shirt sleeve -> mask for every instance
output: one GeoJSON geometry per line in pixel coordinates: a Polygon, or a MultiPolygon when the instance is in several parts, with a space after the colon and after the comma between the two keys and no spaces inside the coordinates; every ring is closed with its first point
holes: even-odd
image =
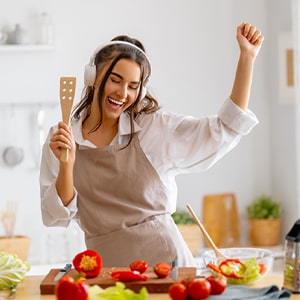
{"type": "Polygon", "coordinates": [[[40,185],[41,209],[43,223],[47,226],[57,226],[66,227],[70,224],[71,219],[75,217],[77,212],[77,191],[75,191],[75,195],[73,199],[68,206],[65,206],[60,198],[57,193],[55,185],[55,181],[58,175],[59,163],[57,159],[52,152],[49,146],[49,140],[54,131],[54,127],[52,127],[49,132],[48,136],[45,142],[43,147],[41,163],[40,172],[40,179],[39,177],[40,185]]]}
{"type": "Polygon", "coordinates": [[[229,98],[220,109],[218,115],[218,116],[223,123],[231,129],[240,135],[246,135],[251,132],[251,131],[258,123],[258,121],[255,115],[252,111],[248,109],[244,111],[240,108],[232,101],[229,98]]]}
{"type": "Polygon", "coordinates": [[[146,137],[146,132],[144,135],[145,139],[142,142],[143,148],[147,156],[156,168],[160,174],[167,173],[173,176],[184,173],[201,172],[206,170],[237,145],[241,137],[249,133],[258,122],[256,116],[249,110],[243,111],[228,98],[219,110],[218,114],[202,118],[198,118],[176,114],[162,113],[156,116],[151,125],[155,127],[155,134],[151,136],[151,140],[146,137]]]}

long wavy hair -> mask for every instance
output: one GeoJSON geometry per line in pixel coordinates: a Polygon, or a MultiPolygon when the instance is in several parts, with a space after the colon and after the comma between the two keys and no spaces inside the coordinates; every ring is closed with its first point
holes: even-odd
{"type": "MultiPolygon", "coordinates": [[[[138,96],[135,102],[124,111],[130,116],[131,134],[127,147],[131,142],[133,137],[134,127],[133,122],[140,114],[144,113],[148,114],[153,113],[159,109],[158,101],[147,90],[146,95],[142,100],[142,85],[148,84],[147,83],[150,72],[149,67],[151,68],[150,63],[145,55],[144,56],[145,50],[143,44],[138,40],[125,35],[121,35],[112,39],[112,41],[123,41],[134,44],[143,51],[139,51],[136,47],[131,47],[130,45],[113,43],[106,46],[98,51],[95,56],[94,63],[96,67],[97,73],[102,71],[104,67],[109,66],[102,79],[97,97],[100,110],[100,116],[96,125],[92,130],[92,132],[97,130],[102,125],[102,106],[104,90],[105,85],[114,67],[120,59],[127,59],[136,62],[141,66],[141,85],[138,96]]],[[[86,110],[86,114],[84,121],[89,117],[91,110],[91,106],[94,96],[94,92],[95,90],[93,86],[86,86],[83,90],[83,95],[81,101],[73,108],[72,118],[79,119],[81,112],[86,110]]]]}

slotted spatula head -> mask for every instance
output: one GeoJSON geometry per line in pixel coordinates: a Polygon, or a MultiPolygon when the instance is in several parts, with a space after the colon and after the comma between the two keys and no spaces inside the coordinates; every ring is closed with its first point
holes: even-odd
{"type": "MultiPolygon", "coordinates": [[[[74,77],[61,77],[60,80],[60,102],[62,114],[62,121],[69,125],[71,113],[74,101],[74,98],[76,86],[76,78],[74,77]]],[[[68,159],[68,150],[63,148],[61,156],[61,161],[66,162],[68,159]]]]}

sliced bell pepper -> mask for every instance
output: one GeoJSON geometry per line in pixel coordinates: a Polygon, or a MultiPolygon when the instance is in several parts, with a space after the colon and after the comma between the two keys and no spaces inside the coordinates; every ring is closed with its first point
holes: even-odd
{"type": "Polygon", "coordinates": [[[111,272],[111,277],[114,279],[120,280],[122,282],[141,281],[146,281],[148,278],[148,276],[137,271],[125,270],[118,270],[111,272]]]}
{"type": "Polygon", "coordinates": [[[240,279],[244,277],[245,276],[241,275],[246,268],[244,264],[241,260],[237,259],[227,259],[223,261],[218,266],[222,274],[228,278],[240,279]]]}
{"type": "Polygon", "coordinates": [[[220,271],[219,266],[215,265],[211,263],[208,263],[207,266],[209,268],[213,271],[217,273],[221,273],[221,269],[220,271]]]}
{"type": "Polygon", "coordinates": [[[86,278],[90,278],[97,277],[99,274],[102,268],[102,258],[99,254],[99,253],[94,250],[89,249],[79,253],[74,257],[73,262],[74,268],[80,273],[84,274],[86,278]]]}
{"type": "Polygon", "coordinates": [[[265,264],[264,263],[260,263],[258,264],[260,269],[259,272],[262,276],[264,274],[267,272],[267,268],[265,264]]]}
{"type": "Polygon", "coordinates": [[[207,266],[209,268],[215,273],[219,273],[225,276],[227,280],[227,283],[232,284],[247,284],[254,281],[261,276],[267,272],[267,268],[265,264],[261,263],[257,263],[256,258],[250,258],[243,262],[238,259],[229,259],[222,261],[219,265],[215,265],[211,263],[208,263],[207,266]]]}

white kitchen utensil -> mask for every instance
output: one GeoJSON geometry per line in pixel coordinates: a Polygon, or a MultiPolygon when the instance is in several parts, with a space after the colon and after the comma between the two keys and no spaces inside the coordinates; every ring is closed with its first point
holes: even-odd
{"type": "Polygon", "coordinates": [[[221,257],[225,259],[227,259],[227,257],[222,253],[220,251],[213,241],[203,225],[200,221],[199,219],[190,205],[189,204],[186,206],[192,216],[196,222],[197,224],[200,228],[205,237],[213,249],[217,257],[221,257]]]}
{"type": "Polygon", "coordinates": [[[15,225],[16,221],[17,209],[17,203],[13,201],[8,201],[7,204],[6,210],[4,211],[2,211],[2,215],[1,220],[3,224],[4,229],[7,237],[13,237],[14,233],[15,225]]]}
{"type": "MultiPolygon", "coordinates": [[[[74,101],[74,98],[76,86],[76,78],[74,77],[61,77],[60,80],[60,102],[62,114],[62,121],[69,125],[71,113],[74,101]]],[[[63,148],[62,153],[60,160],[65,163],[68,159],[68,150],[63,148]]]]}
{"type": "Polygon", "coordinates": [[[22,162],[24,158],[24,152],[23,148],[16,146],[9,146],[5,148],[2,154],[3,160],[5,164],[6,165],[10,167],[14,167],[22,162]]]}
{"type": "Polygon", "coordinates": [[[7,33],[3,32],[0,31],[0,45],[6,44],[8,37],[7,33]]]}

